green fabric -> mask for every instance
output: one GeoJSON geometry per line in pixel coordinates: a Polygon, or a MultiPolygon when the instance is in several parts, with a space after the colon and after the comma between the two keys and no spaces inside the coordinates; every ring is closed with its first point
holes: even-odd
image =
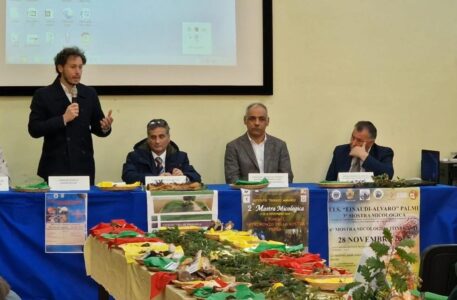
{"type": "Polygon", "coordinates": [[[273,244],[266,242],[261,242],[257,247],[249,251],[256,253],[259,253],[268,250],[277,250],[283,252],[290,253],[302,251],[304,248],[303,244],[301,244],[293,246],[287,246],[283,244],[273,244]]]}
{"type": "MultiPolygon", "coordinates": [[[[446,296],[441,295],[429,292],[425,292],[424,295],[424,300],[448,300],[448,297],[446,296]]],[[[420,291],[416,290],[411,291],[411,294],[417,297],[420,297],[421,294],[420,291]]]]}
{"type": "Polygon", "coordinates": [[[220,292],[219,293],[215,293],[211,295],[206,298],[208,300],[226,300],[228,296],[232,296],[236,295],[234,293],[220,292]]]}
{"type": "Polygon", "coordinates": [[[149,267],[155,267],[160,269],[161,270],[166,270],[165,267],[166,266],[170,263],[174,262],[176,261],[169,258],[161,257],[149,257],[143,260],[145,265],[149,267]]]}
{"type": "Polygon", "coordinates": [[[228,296],[233,296],[238,300],[265,300],[265,296],[261,293],[257,294],[252,291],[245,285],[238,285],[236,288],[236,292],[234,293],[227,293],[223,292],[212,294],[209,298],[208,296],[207,300],[226,300],[228,296]]]}
{"type": "Polygon", "coordinates": [[[120,238],[132,237],[136,237],[140,234],[138,232],[132,231],[124,231],[118,234],[119,239],[120,238]]]}
{"type": "Polygon", "coordinates": [[[125,231],[118,234],[110,234],[106,233],[101,235],[103,238],[110,239],[121,238],[132,237],[136,237],[140,234],[134,231],[125,231]]]}
{"type": "Polygon", "coordinates": [[[302,244],[298,244],[300,245],[290,246],[286,246],[286,252],[289,253],[298,252],[304,250],[304,245],[302,244]]]}
{"type": "Polygon", "coordinates": [[[35,184],[21,185],[15,186],[16,189],[49,189],[49,187],[47,183],[46,182],[42,182],[40,183],[35,184]]]}
{"type": "Polygon", "coordinates": [[[270,182],[265,178],[264,178],[260,181],[251,181],[241,180],[237,180],[235,183],[235,185],[253,185],[266,184],[270,182]]]}
{"type": "Polygon", "coordinates": [[[102,237],[108,239],[113,239],[117,238],[117,234],[112,234],[105,233],[101,234],[102,237]]]}
{"type": "Polygon", "coordinates": [[[254,250],[253,248],[253,252],[257,252],[258,253],[262,252],[266,250],[278,250],[282,252],[286,252],[286,246],[283,244],[270,244],[265,242],[261,242],[254,250]]]}
{"type": "Polygon", "coordinates": [[[152,233],[147,232],[146,234],[145,232],[145,237],[150,238],[155,238],[158,236],[156,234],[151,232],[152,233]]]}
{"type": "Polygon", "coordinates": [[[211,287],[202,287],[197,289],[196,289],[193,294],[193,296],[201,298],[208,298],[213,292],[213,288],[211,287]]]}

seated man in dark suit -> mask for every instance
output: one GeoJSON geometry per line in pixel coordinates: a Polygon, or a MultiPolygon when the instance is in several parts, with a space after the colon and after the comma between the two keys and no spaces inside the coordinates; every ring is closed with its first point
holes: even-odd
{"type": "Polygon", "coordinates": [[[268,112],[266,106],[261,103],[253,103],[247,107],[244,122],[247,128],[247,132],[241,136],[227,144],[225,154],[225,175],[226,183],[235,183],[238,179],[247,180],[249,173],[288,173],[289,182],[292,182],[293,176],[290,159],[286,143],[278,138],[266,134],[266,128],[269,124],[268,112]]]}
{"type": "Polygon", "coordinates": [[[178,147],[174,142],[170,140],[170,128],[167,122],[162,119],[152,119],[147,126],[147,138],[142,140],[134,145],[134,150],[127,155],[126,161],[123,166],[122,179],[129,184],[138,181],[145,183],[145,176],[186,176],[190,182],[201,182],[201,178],[198,172],[190,165],[187,153],[180,151],[178,147]]]}
{"type": "Polygon", "coordinates": [[[360,121],[355,124],[349,144],[341,145],[336,147],[333,153],[333,157],[326,176],[326,180],[330,181],[337,180],[338,172],[373,172],[375,176],[386,173],[392,179],[394,171],[392,162],[394,154],[392,149],[388,147],[383,147],[376,144],[375,140],[377,136],[377,129],[370,121],[360,121]]]}

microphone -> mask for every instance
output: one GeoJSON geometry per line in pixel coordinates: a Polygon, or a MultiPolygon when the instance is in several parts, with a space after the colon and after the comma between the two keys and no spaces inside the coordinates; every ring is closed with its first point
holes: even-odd
{"type": "Polygon", "coordinates": [[[77,103],[77,94],[78,94],[76,85],[74,85],[71,90],[70,93],[71,91],[72,99],[72,103],[77,103]]]}

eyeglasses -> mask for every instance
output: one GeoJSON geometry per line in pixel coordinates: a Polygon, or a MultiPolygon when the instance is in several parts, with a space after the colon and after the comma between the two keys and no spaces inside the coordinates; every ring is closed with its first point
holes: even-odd
{"type": "Polygon", "coordinates": [[[354,141],[358,143],[370,142],[374,140],[370,138],[369,138],[365,140],[363,140],[354,136],[353,134],[351,137],[351,141],[354,141]]]}
{"type": "Polygon", "coordinates": [[[168,124],[165,120],[161,119],[154,119],[150,121],[147,126],[148,128],[163,127],[167,127],[168,125],[168,124]]]}

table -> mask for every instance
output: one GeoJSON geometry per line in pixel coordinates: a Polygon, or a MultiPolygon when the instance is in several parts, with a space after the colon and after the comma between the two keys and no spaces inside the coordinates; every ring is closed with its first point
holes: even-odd
{"type": "MultiPolygon", "coordinates": [[[[98,299],[98,285],[85,272],[83,254],[44,254],[44,193],[35,193],[0,192],[0,274],[11,284],[13,289],[25,300],[32,299],[57,299],[61,300],[98,299]]],[[[421,250],[430,245],[444,243],[457,243],[457,187],[440,185],[421,188],[420,235],[421,233],[420,246],[421,250]]],[[[145,230],[147,229],[146,214],[146,194],[140,191],[126,192],[106,192],[94,188],[89,192],[88,203],[88,229],[101,222],[108,222],[112,219],[124,219],[145,230]]],[[[327,203],[327,190],[319,188],[314,184],[293,184],[292,187],[304,187],[310,189],[309,250],[320,253],[324,258],[328,258],[327,203]]],[[[226,185],[209,185],[210,189],[219,190],[219,217],[224,222],[232,220],[237,228],[241,229],[241,199],[239,190],[233,190],[226,185]]]]}
{"type": "MultiPolygon", "coordinates": [[[[94,237],[90,236],[86,241],[84,252],[86,269],[88,274],[108,291],[112,295],[117,299],[149,299],[151,277],[153,273],[147,270],[147,268],[136,263],[132,263],[128,264],[121,250],[119,249],[109,249],[106,243],[102,243],[94,237]]],[[[155,297],[154,300],[191,300],[195,298],[187,295],[185,291],[177,288],[172,285],[167,285],[167,288],[160,294],[155,297]]]]}

